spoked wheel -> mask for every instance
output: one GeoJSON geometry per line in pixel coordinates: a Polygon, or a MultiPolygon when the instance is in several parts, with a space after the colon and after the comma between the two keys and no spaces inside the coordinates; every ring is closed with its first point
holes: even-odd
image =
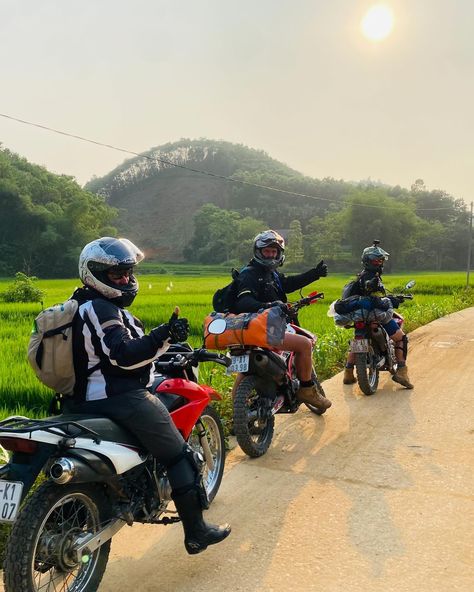
{"type": "Polygon", "coordinates": [[[223,475],[225,462],[225,442],[222,424],[219,414],[212,406],[208,406],[204,410],[189,439],[190,446],[201,453],[205,460],[205,467],[203,477],[208,497],[210,502],[215,498],[221,483],[223,475]]]}
{"type": "Polygon", "coordinates": [[[74,552],[74,546],[78,537],[90,532],[96,532],[110,516],[110,502],[99,486],[74,484],[60,486],[50,482],[46,482],[38,488],[26,503],[13,527],[7,546],[4,568],[4,582],[6,592],[96,592],[107,564],[111,541],[106,542],[94,552],[84,553],[79,558],[74,552]]]}
{"type": "Polygon", "coordinates": [[[252,376],[246,376],[240,383],[236,390],[234,398],[234,415],[233,419],[235,436],[240,447],[249,457],[261,457],[268,449],[272,440],[274,431],[274,417],[270,412],[266,405],[266,400],[260,396],[256,388],[256,378],[252,376]]]}
{"type": "Polygon", "coordinates": [[[355,353],[355,365],[357,376],[357,380],[360,388],[366,396],[373,395],[377,391],[379,380],[379,369],[376,364],[377,360],[372,351],[365,353],[355,353]]]}
{"type": "MultiPolygon", "coordinates": [[[[313,368],[312,375],[312,379],[316,388],[318,394],[326,398],[324,390],[313,368]]],[[[317,407],[309,403],[305,403],[306,407],[312,412],[318,415],[323,415],[328,409],[317,407]]]]}

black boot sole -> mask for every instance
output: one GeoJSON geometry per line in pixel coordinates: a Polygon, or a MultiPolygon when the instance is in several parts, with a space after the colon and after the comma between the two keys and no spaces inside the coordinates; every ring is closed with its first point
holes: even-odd
{"type": "Polygon", "coordinates": [[[200,553],[206,550],[208,546],[219,543],[229,536],[231,532],[231,527],[228,525],[218,537],[210,540],[206,540],[206,542],[201,542],[195,541],[185,542],[185,547],[187,552],[192,555],[200,553]]]}

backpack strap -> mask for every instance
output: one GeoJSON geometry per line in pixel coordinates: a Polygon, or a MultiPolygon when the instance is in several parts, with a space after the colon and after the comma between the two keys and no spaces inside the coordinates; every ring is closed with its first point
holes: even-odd
{"type": "MultiPolygon", "coordinates": [[[[43,338],[52,337],[59,334],[63,333],[64,330],[68,328],[73,326],[73,322],[70,322],[54,329],[52,329],[43,333],[43,338]]],[[[66,336],[64,336],[64,339],[66,339],[66,336]]]]}

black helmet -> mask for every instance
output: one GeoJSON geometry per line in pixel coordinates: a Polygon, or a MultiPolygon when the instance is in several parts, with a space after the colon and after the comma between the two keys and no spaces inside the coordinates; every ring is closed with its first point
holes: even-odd
{"type": "Polygon", "coordinates": [[[132,273],[134,266],[144,259],[144,253],[128,239],[107,237],[102,237],[87,244],[83,249],[79,258],[79,275],[84,285],[91,287],[108,299],[121,307],[130,306],[138,292],[139,287],[138,282],[132,273]],[[111,271],[123,272],[130,271],[129,282],[124,285],[117,285],[109,280],[107,273],[111,271]]]}
{"type": "Polygon", "coordinates": [[[380,241],[378,240],[374,240],[373,245],[364,249],[362,253],[361,261],[363,265],[365,270],[370,271],[376,271],[381,272],[383,268],[384,262],[388,259],[389,253],[382,249],[379,245],[380,241]]]}
{"type": "Polygon", "coordinates": [[[254,240],[254,259],[260,264],[273,270],[282,265],[285,259],[284,251],[285,249],[285,242],[282,236],[277,232],[273,230],[266,230],[257,235],[254,240]],[[278,252],[277,257],[274,259],[265,258],[262,253],[262,249],[266,247],[275,247],[278,252]]]}

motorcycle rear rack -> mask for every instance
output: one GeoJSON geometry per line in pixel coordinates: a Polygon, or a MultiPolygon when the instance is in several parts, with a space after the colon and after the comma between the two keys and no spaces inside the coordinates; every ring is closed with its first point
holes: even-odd
{"type": "Polygon", "coordinates": [[[96,444],[101,444],[101,439],[98,433],[92,430],[75,421],[59,421],[51,420],[31,419],[21,416],[12,416],[0,421],[0,432],[11,433],[29,433],[31,439],[31,434],[36,431],[45,431],[58,436],[81,437],[91,437],[96,444]],[[70,426],[78,430],[73,433],[69,432],[70,426]]]}

